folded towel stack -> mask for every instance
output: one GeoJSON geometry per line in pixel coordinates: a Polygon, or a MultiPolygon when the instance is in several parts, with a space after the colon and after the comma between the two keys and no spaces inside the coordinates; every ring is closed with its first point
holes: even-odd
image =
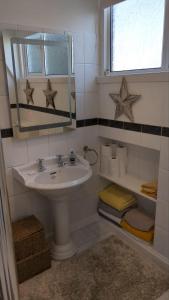
{"type": "Polygon", "coordinates": [[[152,241],[154,236],[154,219],[148,215],[142,210],[141,210],[138,208],[134,208],[133,210],[126,212],[126,213],[121,223],[121,226],[129,232],[138,237],[146,241],[152,241]]]}
{"type": "Polygon", "coordinates": [[[149,183],[145,183],[141,185],[141,192],[147,195],[156,199],[157,197],[157,182],[147,182],[149,183]]]}
{"type": "Polygon", "coordinates": [[[98,210],[99,214],[108,219],[120,225],[123,217],[125,213],[129,211],[132,208],[136,206],[136,201],[133,195],[127,191],[123,188],[114,184],[107,187],[102,191],[99,194],[99,198],[100,198],[98,206],[98,210]]]}

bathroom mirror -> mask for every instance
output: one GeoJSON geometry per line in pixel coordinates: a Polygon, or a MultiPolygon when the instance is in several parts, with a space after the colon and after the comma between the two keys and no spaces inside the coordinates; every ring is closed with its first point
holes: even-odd
{"type": "Polygon", "coordinates": [[[75,79],[73,73],[73,49],[72,38],[68,33],[61,34],[24,31],[7,30],[3,32],[3,40],[5,56],[6,68],[8,84],[10,103],[11,116],[14,136],[20,138],[26,138],[34,136],[61,132],[66,129],[74,128],[76,111],[75,94],[75,79]]]}

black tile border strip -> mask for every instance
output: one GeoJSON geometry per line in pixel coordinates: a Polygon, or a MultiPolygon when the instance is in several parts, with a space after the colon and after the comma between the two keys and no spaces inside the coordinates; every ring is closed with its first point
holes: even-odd
{"type": "MultiPolygon", "coordinates": [[[[99,125],[108,127],[115,128],[137,132],[147,133],[148,134],[162,136],[169,137],[169,127],[163,127],[151,125],[135,123],[131,123],[127,122],[113,120],[101,118],[89,118],[91,119],[76,120],[76,128],[88,127],[89,126],[99,125]]],[[[1,134],[2,138],[12,137],[13,136],[13,132],[12,128],[6,128],[1,130],[1,134]]]]}
{"type": "Polygon", "coordinates": [[[159,126],[150,125],[146,124],[132,123],[120,121],[111,120],[107,119],[100,118],[98,124],[99,122],[99,125],[110,127],[127,130],[132,131],[140,132],[155,135],[160,135],[158,136],[164,135],[163,132],[167,133],[167,129],[169,129],[166,127],[163,128],[159,126]],[[165,128],[165,130],[161,130],[164,129],[165,128]]]}
{"type": "Polygon", "coordinates": [[[141,130],[144,134],[145,133],[156,135],[161,135],[162,131],[162,128],[159,126],[146,125],[142,124],[144,125],[141,125],[141,130]]]}
{"type": "Polygon", "coordinates": [[[4,138],[13,137],[13,129],[11,128],[7,128],[5,129],[1,129],[1,137],[4,138]]]}
{"type": "Polygon", "coordinates": [[[98,118],[91,118],[93,119],[89,119],[77,120],[76,123],[76,127],[78,128],[90,126],[98,125],[98,118]]]}
{"type": "Polygon", "coordinates": [[[141,124],[135,123],[124,122],[124,127],[122,127],[126,130],[132,131],[141,132],[141,124]]]}
{"type": "Polygon", "coordinates": [[[167,127],[162,127],[162,136],[169,137],[169,128],[167,127]]]}
{"type": "MultiPolygon", "coordinates": [[[[51,108],[37,106],[23,103],[19,103],[19,108],[29,109],[30,110],[46,113],[56,115],[62,116],[70,118],[70,113],[66,111],[59,110],[51,108]]],[[[14,109],[18,106],[15,104],[11,104],[10,107],[12,109],[14,109]]],[[[72,119],[76,119],[76,113],[72,113],[72,119]]]]}

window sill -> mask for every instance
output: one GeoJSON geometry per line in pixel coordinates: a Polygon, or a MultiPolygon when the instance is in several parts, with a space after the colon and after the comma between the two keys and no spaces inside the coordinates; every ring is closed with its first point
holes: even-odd
{"type": "MultiPolygon", "coordinates": [[[[51,83],[53,82],[54,83],[67,83],[69,76],[65,75],[54,75],[50,76],[28,76],[24,79],[20,79],[19,82],[21,83],[25,83],[25,80],[28,79],[31,84],[31,82],[34,83],[43,83],[47,81],[47,79],[50,79],[51,83]]],[[[75,78],[75,76],[73,75],[69,78],[75,78]]]]}
{"type": "Polygon", "coordinates": [[[96,78],[96,82],[99,84],[116,83],[121,82],[122,78],[122,77],[126,77],[128,82],[169,82],[169,72],[155,72],[153,73],[136,74],[116,75],[118,74],[112,75],[113,74],[106,76],[99,76],[96,78]]]}

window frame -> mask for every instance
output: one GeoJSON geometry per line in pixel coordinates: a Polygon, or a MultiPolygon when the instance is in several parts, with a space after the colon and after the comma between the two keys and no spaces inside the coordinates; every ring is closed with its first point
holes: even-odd
{"type": "MultiPolygon", "coordinates": [[[[27,51],[26,47],[29,46],[26,44],[22,44],[24,45],[18,45],[18,51],[20,54],[20,70],[23,78],[32,78],[51,77],[61,77],[59,76],[65,77],[69,76],[69,71],[68,74],[57,74],[47,75],[45,71],[45,46],[44,48],[42,44],[41,47],[41,54],[42,72],[40,73],[30,73],[28,70],[28,62],[27,51]]],[[[73,58],[74,53],[73,42],[73,38],[69,36],[69,39],[71,39],[70,44],[71,42],[71,49],[68,51],[71,51],[71,76],[75,75],[74,74],[74,56],[73,58]]]]}
{"type": "Polygon", "coordinates": [[[120,76],[127,75],[144,74],[155,73],[168,72],[169,70],[169,35],[168,31],[169,25],[169,0],[165,0],[164,22],[163,35],[162,56],[162,63],[160,68],[152,68],[138,69],[119,71],[113,71],[111,70],[112,54],[112,47],[111,43],[112,39],[112,34],[111,25],[112,19],[111,10],[111,6],[107,7],[107,8],[102,10],[101,15],[101,21],[102,43],[102,75],[111,76],[120,76]]]}

